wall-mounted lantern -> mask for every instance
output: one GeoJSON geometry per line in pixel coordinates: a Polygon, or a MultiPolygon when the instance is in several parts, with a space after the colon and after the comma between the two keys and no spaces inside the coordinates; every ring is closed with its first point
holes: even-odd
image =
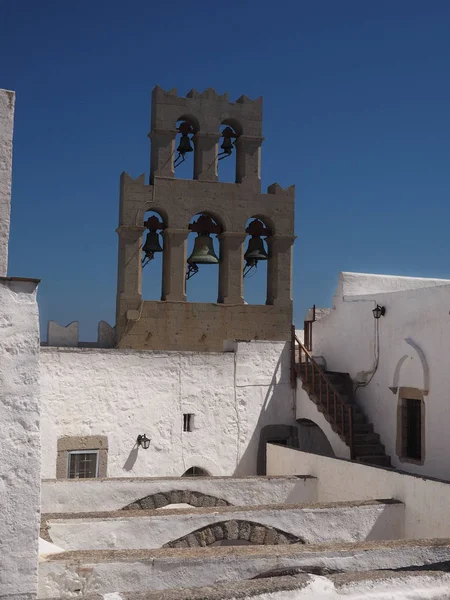
{"type": "Polygon", "coordinates": [[[380,317],[385,315],[386,311],[385,307],[377,304],[377,306],[372,310],[374,318],[378,320],[380,317]]]}
{"type": "Polygon", "coordinates": [[[145,433],[142,435],[138,435],[137,440],[137,442],[138,446],[142,446],[143,449],[148,449],[150,444],[150,439],[148,438],[147,437],[145,433]]]}

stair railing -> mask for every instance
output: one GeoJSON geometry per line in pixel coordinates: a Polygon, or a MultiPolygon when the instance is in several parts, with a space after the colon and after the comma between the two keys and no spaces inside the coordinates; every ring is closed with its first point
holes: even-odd
{"type": "Polygon", "coordinates": [[[325,410],[330,420],[336,427],[340,435],[342,435],[350,449],[351,457],[353,459],[353,418],[352,405],[346,401],[314,359],[311,353],[299,339],[293,328],[292,343],[293,356],[291,359],[295,369],[296,374],[300,376],[304,384],[309,385],[310,389],[316,396],[321,407],[325,410]],[[338,407],[340,410],[340,419],[338,416],[338,407]]]}

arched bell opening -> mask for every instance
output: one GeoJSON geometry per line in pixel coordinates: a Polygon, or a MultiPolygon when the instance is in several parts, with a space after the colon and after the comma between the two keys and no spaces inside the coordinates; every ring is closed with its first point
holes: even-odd
{"type": "Polygon", "coordinates": [[[173,158],[173,165],[176,178],[183,179],[194,179],[195,149],[194,136],[199,130],[199,123],[194,117],[190,115],[180,117],[176,124],[176,128],[177,132],[175,140],[175,150],[173,158]]]}
{"type": "Polygon", "coordinates": [[[220,137],[218,147],[218,175],[219,181],[223,182],[236,183],[237,153],[236,140],[240,134],[241,128],[238,123],[234,121],[225,120],[220,126],[220,137]]]}
{"type": "Polygon", "coordinates": [[[267,298],[267,285],[269,253],[266,239],[272,234],[272,228],[267,225],[260,217],[252,217],[247,221],[245,230],[247,234],[244,245],[244,262],[243,266],[244,288],[244,297],[247,304],[266,304],[267,298]]]}
{"type": "Polygon", "coordinates": [[[146,228],[142,236],[141,253],[142,279],[142,300],[161,300],[162,290],[163,266],[164,245],[162,233],[166,226],[163,218],[157,211],[147,211],[144,216],[144,221],[143,226],[146,228]]]}
{"type": "Polygon", "coordinates": [[[217,218],[207,213],[200,213],[193,217],[189,225],[188,246],[188,256],[186,268],[186,294],[188,302],[217,302],[218,294],[219,266],[220,258],[220,243],[217,237],[223,231],[223,227],[217,218]]]}

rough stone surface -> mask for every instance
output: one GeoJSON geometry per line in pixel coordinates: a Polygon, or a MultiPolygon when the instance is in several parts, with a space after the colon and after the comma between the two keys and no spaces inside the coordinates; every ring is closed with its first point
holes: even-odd
{"type": "Polygon", "coordinates": [[[12,163],[12,147],[14,116],[15,96],[14,92],[6,90],[0,89],[0,276],[4,277],[7,273],[8,257],[8,247],[10,223],[11,199],[12,163]]]}
{"type": "Polygon", "coordinates": [[[36,594],[40,503],[40,473],[41,453],[40,449],[39,378],[39,334],[38,311],[36,300],[36,281],[0,278],[0,420],[1,434],[0,455],[0,596],[10,598],[36,594]]]}

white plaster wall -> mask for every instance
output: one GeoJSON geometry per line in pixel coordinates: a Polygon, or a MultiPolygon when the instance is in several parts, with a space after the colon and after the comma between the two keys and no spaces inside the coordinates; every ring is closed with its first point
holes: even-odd
{"type": "Polygon", "coordinates": [[[330,424],[325,418],[323,414],[318,409],[316,404],[310,399],[308,394],[302,387],[299,380],[296,390],[296,415],[297,419],[308,419],[317,425],[323,432],[329,441],[335,456],[350,459],[350,448],[344,443],[340,437],[332,428],[330,424]]]}
{"type": "Polygon", "coordinates": [[[386,546],[381,545],[374,548],[360,548],[352,546],[340,550],[326,548],[311,550],[303,546],[251,548],[249,556],[245,547],[235,547],[231,553],[230,548],[224,549],[219,553],[217,549],[202,549],[202,558],[190,557],[188,552],[178,552],[173,556],[167,553],[145,557],[145,552],[135,559],[111,558],[103,562],[93,557],[85,557],[81,568],[77,560],[63,560],[65,554],[59,555],[61,560],[41,563],[39,567],[39,597],[44,598],[79,598],[81,588],[83,595],[121,592],[143,592],[151,590],[208,586],[220,582],[246,581],[273,569],[296,567],[308,568],[318,566],[345,572],[381,569],[392,569],[413,565],[431,564],[450,559],[449,547],[419,545],[410,547],[386,546]]]}
{"type": "Polygon", "coordinates": [[[412,278],[352,274],[345,273],[340,275],[334,310],[313,325],[313,354],[325,356],[328,369],[349,373],[354,381],[367,381],[375,365],[375,320],[371,312],[377,303],[386,307],[386,316],[379,318],[379,333],[380,347],[378,368],[369,386],[357,390],[357,401],[373,424],[395,467],[411,472],[450,480],[450,438],[447,433],[450,428],[450,370],[447,364],[450,353],[450,281],[412,278]],[[398,396],[388,388],[393,387],[396,366],[405,355],[395,386],[414,387],[425,390],[425,458],[423,466],[401,461],[396,455],[397,413],[398,396]],[[420,356],[420,350],[423,354],[424,362],[420,356]],[[418,352],[413,345],[420,347],[418,352]]]}
{"type": "Polygon", "coordinates": [[[70,513],[111,511],[118,510],[131,503],[146,496],[161,492],[169,492],[175,490],[187,490],[199,492],[225,500],[235,506],[290,503],[295,504],[316,502],[316,480],[309,477],[305,478],[295,477],[283,477],[211,478],[187,478],[139,479],[131,478],[88,480],[43,480],[41,488],[41,508],[43,513],[70,513]]]}
{"type": "Polygon", "coordinates": [[[10,223],[11,189],[12,173],[12,148],[13,126],[15,98],[14,92],[0,89],[0,276],[6,276],[7,272],[8,254],[8,246],[10,223]]]}
{"type": "Polygon", "coordinates": [[[39,406],[39,335],[38,312],[36,300],[36,282],[23,280],[17,281],[0,277],[0,506],[0,597],[31,598],[36,596],[39,523],[40,461],[39,406]]]}
{"type": "Polygon", "coordinates": [[[160,476],[180,476],[193,465],[204,468],[212,475],[252,475],[256,473],[256,459],[261,428],[269,424],[295,424],[293,392],[289,383],[289,344],[282,342],[253,342],[239,344],[237,353],[141,352],[124,350],[43,348],[41,354],[42,432],[43,456],[42,474],[44,478],[54,478],[56,474],[57,438],[64,436],[106,435],[108,439],[108,477],[133,476],[155,477],[160,476]],[[194,432],[183,432],[183,413],[194,413],[194,432]],[[136,447],[136,437],[144,433],[151,438],[150,448],[146,450],[136,447]]]}
{"type": "Polygon", "coordinates": [[[372,504],[356,506],[335,506],[327,508],[304,507],[278,508],[271,507],[248,510],[244,509],[203,511],[162,511],[160,515],[129,516],[105,518],[101,517],[66,518],[48,519],[50,537],[53,543],[66,550],[119,549],[155,549],[206,526],[229,520],[244,520],[275,528],[302,538],[306,543],[347,542],[387,539],[397,539],[403,536],[403,518],[404,506],[400,503],[385,504],[380,502],[372,504]]]}
{"type": "Polygon", "coordinates": [[[353,462],[311,454],[279,446],[267,444],[267,471],[269,475],[292,475],[298,472],[307,472],[318,479],[318,502],[362,500],[373,498],[392,498],[402,501],[405,505],[405,538],[409,539],[450,537],[450,522],[448,518],[448,508],[450,504],[450,483],[437,481],[353,462]]]}

